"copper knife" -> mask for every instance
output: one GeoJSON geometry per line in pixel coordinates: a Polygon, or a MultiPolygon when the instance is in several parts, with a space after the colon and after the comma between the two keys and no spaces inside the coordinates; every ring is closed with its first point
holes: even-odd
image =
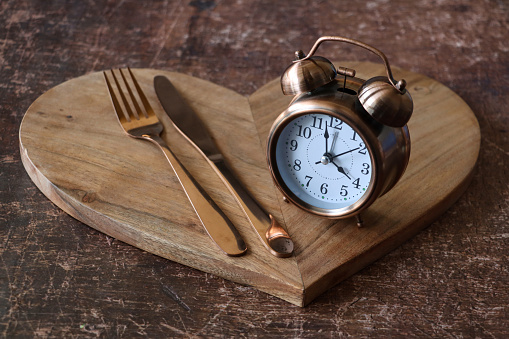
{"type": "Polygon", "coordinates": [[[168,78],[164,76],[155,76],[154,81],[154,87],[162,106],[176,128],[203,156],[223,181],[242,209],[264,245],[272,254],[278,257],[288,257],[292,255],[294,247],[293,242],[288,234],[278,223],[273,216],[265,211],[251,196],[231,171],[222,154],[215,144],[206,128],[193,110],[183,98],[168,78]]]}

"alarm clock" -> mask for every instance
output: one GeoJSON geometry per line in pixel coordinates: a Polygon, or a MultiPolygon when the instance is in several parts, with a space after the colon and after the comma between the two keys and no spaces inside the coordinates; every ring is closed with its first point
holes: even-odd
{"type": "Polygon", "coordinates": [[[376,48],[356,40],[334,36],[326,36],[318,39],[307,55],[300,51],[295,52],[295,61],[282,73],[281,84],[283,94],[295,96],[286,110],[279,115],[271,127],[267,144],[267,161],[273,180],[287,201],[310,213],[329,218],[340,218],[357,217],[357,226],[362,226],[363,222],[360,213],[371,205],[378,198],[393,188],[402,176],[409,161],[411,144],[407,123],[413,112],[413,102],[404,80],[395,81],[387,57],[376,48]],[[326,58],[314,55],[320,44],[327,40],[352,44],[368,50],[379,56],[385,65],[386,75],[365,80],[355,77],[356,71],[345,67],[336,67],[326,58]]]}

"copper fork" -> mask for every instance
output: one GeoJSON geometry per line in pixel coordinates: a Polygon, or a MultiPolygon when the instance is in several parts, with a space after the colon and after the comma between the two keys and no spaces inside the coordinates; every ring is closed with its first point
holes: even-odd
{"type": "Polygon", "coordinates": [[[106,72],[103,72],[109,92],[119,123],[127,134],[131,137],[150,141],[158,146],[163,152],[171,166],[199,219],[211,238],[223,252],[230,256],[239,256],[245,253],[247,248],[239,233],[232,223],[205,191],[189,173],[175,156],[166,143],[160,136],[163,130],[163,125],[159,120],[142,90],[132,71],[127,67],[130,80],[129,82],[122,69],[117,70],[122,79],[123,87],[112,69],[111,75],[123,104],[121,105],[106,72]],[[144,109],[142,109],[132,89],[133,84],[144,109]],[[130,99],[125,96],[126,91],[130,99]]]}

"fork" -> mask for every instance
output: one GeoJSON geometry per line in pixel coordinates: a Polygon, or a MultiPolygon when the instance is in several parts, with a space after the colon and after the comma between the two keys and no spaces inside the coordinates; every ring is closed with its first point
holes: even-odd
{"type": "Polygon", "coordinates": [[[239,256],[245,253],[247,248],[238,231],[227,217],[194,178],[190,174],[175,156],[166,143],[160,136],[163,130],[163,125],[159,120],[142,90],[131,69],[127,68],[131,81],[129,82],[122,69],[117,70],[122,79],[124,91],[114,71],[110,71],[123,105],[121,105],[106,72],[103,72],[110,96],[119,122],[126,133],[131,137],[150,141],[158,146],[163,151],[200,221],[210,237],[220,249],[230,256],[239,256]],[[133,85],[144,108],[142,109],[132,89],[133,85]],[[125,94],[125,90],[130,98],[130,103],[125,94]]]}

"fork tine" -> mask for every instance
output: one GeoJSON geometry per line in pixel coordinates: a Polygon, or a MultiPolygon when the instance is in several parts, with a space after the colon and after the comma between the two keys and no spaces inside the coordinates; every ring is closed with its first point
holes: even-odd
{"type": "Polygon", "coordinates": [[[139,120],[139,118],[137,114],[133,113],[133,112],[127,99],[124,94],[121,86],[112,68],[111,70],[110,70],[119,93],[127,113],[127,121],[131,121],[132,118],[136,118],[134,119],[139,120]]]}
{"type": "Polygon", "coordinates": [[[138,103],[138,101],[132,90],[130,85],[125,76],[123,70],[119,68],[119,71],[122,78],[125,86],[128,92],[132,102],[135,108],[136,119],[140,120],[139,119],[141,116],[141,114],[148,118],[147,114],[142,110],[138,103]]]}
{"type": "Polygon", "coordinates": [[[155,116],[155,114],[150,104],[140,86],[134,75],[129,67],[127,67],[137,91],[138,94],[144,106],[145,110],[148,115],[148,117],[155,116]]]}
{"type": "Polygon", "coordinates": [[[118,100],[113,89],[109,79],[105,71],[103,71],[103,72],[110,96],[111,98],[118,118],[121,123],[127,121],[127,120],[118,100]]]}

